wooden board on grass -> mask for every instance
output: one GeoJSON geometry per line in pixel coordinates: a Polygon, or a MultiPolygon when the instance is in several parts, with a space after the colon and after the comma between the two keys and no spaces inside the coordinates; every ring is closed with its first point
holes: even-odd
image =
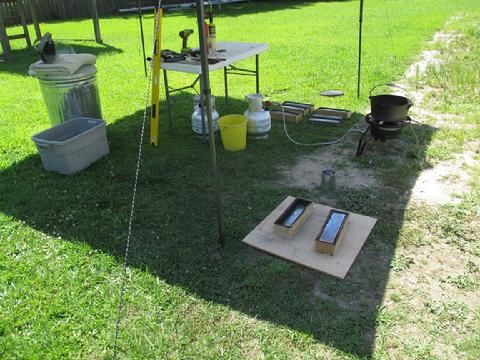
{"type": "Polygon", "coordinates": [[[341,120],[345,120],[350,118],[352,114],[351,110],[339,109],[323,107],[318,107],[320,108],[315,109],[312,114],[314,115],[318,115],[319,117],[324,116],[332,116],[340,118],[341,120]]]}
{"type": "Polygon", "coordinates": [[[303,113],[299,112],[293,112],[285,110],[284,112],[280,109],[275,109],[270,111],[271,119],[274,120],[278,120],[283,121],[283,116],[285,116],[285,121],[290,122],[298,123],[299,122],[303,119],[303,113]]]}
{"type": "Polygon", "coordinates": [[[315,270],[323,272],[342,279],[345,277],[375,224],[377,219],[357,214],[350,213],[348,227],[345,231],[344,238],[340,244],[334,256],[320,253],[315,250],[315,239],[322,227],[329,213],[332,208],[319,204],[314,204],[313,212],[293,239],[285,239],[273,233],[273,223],[287,208],[294,198],[289,196],[253,230],[244,238],[243,242],[265,252],[299,264],[315,270]]]}

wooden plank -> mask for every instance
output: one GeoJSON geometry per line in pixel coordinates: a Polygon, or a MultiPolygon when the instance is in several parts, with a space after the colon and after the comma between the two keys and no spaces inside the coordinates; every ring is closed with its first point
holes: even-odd
{"type": "Polygon", "coordinates": [[[14,35],[8,35],[8,39],[11,40],[23,39],[26,38],[25,34],[16,34],[14,35]]]}
{"type": "Polygon", "coordinates": [[[322,115],[339,117],[343,120],[349,119],[352,115],[351,111],[343,109],[339,109],[323,107],[319,107],[313,111],[313,115],[322,115]]]}
{"type": "Polygon", "coordinates": [[[331,208],[320,204],[314,204],[313,213],[294,238],[290,239],[281,238],[273,233],[273,223],[288,206],[294,197],[289,196],[253,230],[242,240],[247,244],[268,253],[312,269],[323,272],[342,279],[345,277],[375,224],[377,220],[371,217],[350,213],[348,227],[345,231],[344,240],[340,243],[335,256],[320,253],[315,250],[315,238],[326,219],[331,208]]]}
{"type": "Polygon", "coordinates": [[[285,111],[280,110],[276,109],[274,109],[270,111],[271,119],[274,120],[278,120],[283,121],[284,116],[285,117],[285,121],[290,122],[296,123],[300,122],[303,118],[303,113],[299,112],[291,112],[285,109],[285,111]]]}
{"type": "Polygon", "coordinates": [[[308,115],[313,110],[315,106],[312,104],[308,104],[291,101],[284,101],[282,105],[290,107],[293,107],[298,108],[303,110],[304,114],[304,115],[308,115]]]}

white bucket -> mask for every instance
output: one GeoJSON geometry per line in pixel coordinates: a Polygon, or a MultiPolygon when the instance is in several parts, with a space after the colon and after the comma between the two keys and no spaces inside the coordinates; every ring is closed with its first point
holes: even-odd
{"type": "Polygon", "coordinates": [[[248,109],[250,113],[253,113],[258,112],[263,110],[263,102],[264,96],[260,94],[249,94],[245,96],[245,98],[248,104],[248,109]]]}

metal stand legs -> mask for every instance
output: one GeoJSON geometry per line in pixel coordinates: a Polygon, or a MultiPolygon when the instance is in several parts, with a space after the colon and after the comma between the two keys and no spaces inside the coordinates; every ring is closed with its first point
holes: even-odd
{"type": "MultiPolygon", "coordinates": [[[[228,66],[224,68],[224,81],[225,101],[228,105],[229,101],[228,80],[228,75],[255,76],[256,83],[255,92],[260,93],[259,57],[258,53],[255,57],[255,70],[238,68],[232,65],[228,66]]],[[[200,88],[201,104],[204,105],[203,92],[203,86],[201,82],[201,76],[199,75],[192,84],[180,88],[170,89],[168,85],[168,80],[167,71],[163,70],[164,83],[165,87],[166,101],[168,116],[169,131],[173,134],[175,133],[172,110],[171,98],[171,94],[180,91],[188,89],[194,89],[198,82],[200,82],[200,88]]],[[[204,117],[205,115],[202,106],[202,129],[203,139],[207,141],[207,135],[204,123],[204,117]]]]}
{"type": "Polygon", "coordinates": [[[259,68],[259,57],[258,53],[255,57],[255,70],[245,69],[239,68],[232,65],[228,66],[224,68],[224,78],[225,96],[225,100],[228,105],[229,100],[228,95],[228,74],[234,75],[249,76],[255,76],[256,82],[256,93],[260,93],[260,89],[259,68]]]}

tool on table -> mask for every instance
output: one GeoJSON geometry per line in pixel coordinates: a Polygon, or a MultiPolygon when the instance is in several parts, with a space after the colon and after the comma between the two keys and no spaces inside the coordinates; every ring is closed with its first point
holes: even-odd
{"type": "Polygon", "coordinates": [[[53,39],[51,33],[48,32],[43,35],[41,39],[36,41],[34,44],[34,48],[37,52],[41,60],[46,63],[53,63],[56,57],[56,51],[53,39]]]}
{"type": "Polygon", "coordinates": [[[171,50],[165,49],[161,51],[162,62],[178,62],[186,60],[187,56],[186,54],[181,54],[171,50]]]}
{"type": "Polygon", "coordinates": [[[188,54],[191,52],[191,48],[190,48],[187,46],[188,42],[188,37],[193,34],[194,30],[192,29],[186,29],[179,32],[179,35],[182,39],[182,46],[181,53],[184,54],[188,54]]]}
{"type": "Polygon", "coordinates": [[[216,52],[216,27],[214,23],[213,22],[213,11],[211,8],[208,13],[209,17],[208,32],[207,45],[208,43],[208,52],[209,56],[214,56],[216,52]]]}
{"type": "MultiPolygon", "coordinates": [[[[201,61],[201,54],[199,49],[194,49],[187,55],[189,55],[187,60],[186,58],[186,63],[200,63],[201,61]]],[[[208,64],[216,64],[227,59],[220,57],[216,56],[218,57],[212,58],[208,57],[208,64]]]]}

